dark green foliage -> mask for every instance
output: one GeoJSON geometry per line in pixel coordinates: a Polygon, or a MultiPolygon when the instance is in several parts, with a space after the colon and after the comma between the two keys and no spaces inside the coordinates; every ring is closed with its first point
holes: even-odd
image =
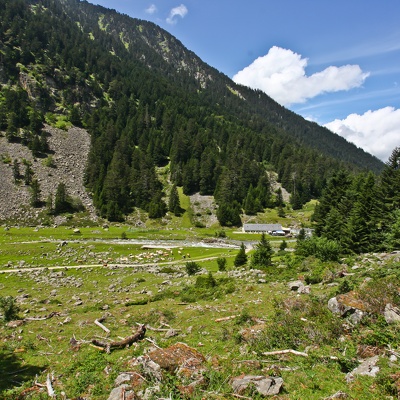
{"type": "Polygon", "coordinates": [[[7,297],[0,296],[0,309],[4,323],[13,320],[18,319],[18,316],[19,308],[16,303],[14,298],[11,296],[5,296],[7,297]]]}
{"type": "Polygon", "coordinates": [[[324,238],[314,236],[305,240],[297,241],[296,254],[303,257],[314,256],[318,258],[322,261],[338,261],[341,253],[341,248],[340,244],[336,241],[324,238]]]}
{"type": "Polygon", "coordinates": [[[242,242],[238,253],[237,254],[234,260],[234,266],[237,267],[244,266],[247,262],[248,256],[247,258],[246,249],[244,243],[242,242]]]}
{"type": "Polygon", "coordinates": [[[37,179],[33,179],[30,186],[31,195],[30,204],[34,207],[38,207],[41,205],[41,201],[40,196],[41,192],[40,185],[37,179]]]}
{"type": "Polygon", "coordinates": [[[168,204],[168,208],[170,212],[172,212],[175,216],[179,216],[181,215],[183,211],[180,205],[180,203],[178,191],[176,185],[173,185],[172,189],[171,190],[168,204]]]}
{"type": "Polygon", "coordinates": [[[185,268],[188,275],[194,275],[198,272],[199,272],[201,268],[199,264],[193,261],[188,261],[187,263],[186,261],[185,268]]]}
{"type": "Polygon", "coordinates": [[[235,201],[232,203],[221,203],[218,208],[217,212],[217,216],[219,223],[223,226],[236,226],[238,227],[242,225],[241,216],[240,218],[241,209],[239,204],[235,201]]]}
{"type": "Polygon", "coordinates": [[[220,271],[224,271],[226,270],[227,262],[226,258],[222,257],[218,258],[217,259],[217,263],[219,272],[220,271]]]}
{"type": "Polygon", "coordinates": [[[21,176],[20,170],[19,163],[17,159],[16,158],[13,162],[13,174],[14,182],[16,183],[20,180],[21,176]]]}
{"type": "Polygon", "coordinates": [[[64,212],[68,212],[70,209],[70,204],[68,200],[67,189],[66,191],[66,186],[64,183],[60,182],[57,187],[54,203],[54,210],[55,214],[59,214],[64,212]]]}
{"type": "MultiPolygon", "coordinates": [[[[299,208],[310,199],[318,197],[327,179],[338,169],[355,170],[369,168],[379,172],[383,165],[378,160],[314,123],[308,122],[278,104],[261,92],[234,84],[230,79],[204,63],[167,33],[150,22],[133,19],[87,2],[44,0],[35,1],[33,13],[30,1],[1,1],[0,34],[2,41],[2,74],[5,83],[0,98],[0,126],[10,141],[19,141],[30,148],[35,156],[42,156],[50,150],[43,129],[44,114],[49,123],[63,127],[70,123],[84,127],[90,132],[92,141],[85,181],[100,216],[120,221],[136,207],[143,209],[155,219],[165,214],[164,193],[155,168],[169,164],[172,183],[182,187],[185,194],[199,192],[204,195],[214,195],[219,206],[218,218],[222,226],[241,226],[241,205],[248,214],[254,214],[268,207],[278,206],[282,215],[283,204],[278,192],[275,206],[265,167],[278,171],[278,180],[292,195],[292,208],[299,208]],[[165,60],[159,52],[160,38],[169,43],[169,61],[165,60]],[[205,86],[198,81],[198,74],[209,77],[205,86]],[[228,88],[236,90],[243,96],[234,95],[228,88]]],[[[178,208],[173,207],[172,213],[178,213],[178,208]]]]}
{"type": "Polygon", "coordinates": [[[279,247],[280,251],[285,251],[287,247],[287,243],[286,240],[282,240],[282,241],[279,247]]]}
{"type": "Polygon", "coordinates": [[[262,233],[260,241],[255,247],[255,250],[251,258],[251,264],[250,262],[252,268],[266,268],[272,265],[272,260],[273,250],[270,243],[267,239],[265,233],[262,233]]]}
{"type": "Polygon", "coordinates": [[[225,230],[221,229],[221,230],[215,232],[215,237],[220,238],[226,238],[227,236],[225,230]]]}
{"type": "Polygon", "coordinates": [[[34,173],[32,167],[31,169],[31,164],[28,162],[26,162],[25,166],[24,179],[25,185],[30,185],[32,181],[34,173]]]}

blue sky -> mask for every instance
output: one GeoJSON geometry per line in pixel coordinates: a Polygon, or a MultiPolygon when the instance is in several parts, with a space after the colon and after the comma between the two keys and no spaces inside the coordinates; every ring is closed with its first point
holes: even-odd
{"type": "Polygon", "coordinates": [[[236,2],[225,0],[90,0],[90,2],[114,9],[129,16],[154,22],[172,34],[204,61],[240,83],[263,90],[281,104],[306,118],[326,126],[386,162],[394,148],[400,146],[400,0],[295,0],[251,0],[236,2]]]}

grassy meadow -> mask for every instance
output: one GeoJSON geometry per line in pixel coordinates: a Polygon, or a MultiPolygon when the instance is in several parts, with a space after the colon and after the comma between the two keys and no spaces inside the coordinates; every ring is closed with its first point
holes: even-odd
{"type": "MultiPolygon", "coordinates": [[[[136,359],[155,347],[165,348],[182,341],[205,356],[202,382],[191,389],[190,395],[182,390],[182,379],[171,370],[159,384],[139,369],[145,381],[140,390],[159,385],[149,398],[238,399],[259,399],[264,397],[251,388],[240,394],[233,392],[231,378],[244,374],[283,377],[283,389],[274,399],[323,399],[342,391],[352,399],[397,398],[399,362],[388,356],[398,354],[399,325],[387,325],[378,312],[369,314],[363,323],[352,326],[326,309],[328,300],[339,293],[355,289],[364,294],[364,301],[384,302],[385,290],[399,278],[399,261],[396,257],[383,260],[376,255],[346,258],[339,263],[323,263],[314,258],[300,259],[294,255],[295,240],[287,240],[287,250],[278,250],[283,238],[269,237],[274,250],[273,265],[263,270],[252,270],[247,266],[236,268],[234,262],[240,242],[257,244],[260,235],[246,234],[230,229],[224,230],[225,238],[217,240],[216,233],[221,229],[188,227],[171,230],[161,226],[140,229],[121,224],[94,226],[22,227],[4,225],[0,231],[0,297],[14,300],[11,305],[14,324],[4,319],[0,326],[0,397],[6,399],[47,399],[46,380],[50,375],[57,398],[107,400],[119,373],[138,369],[136,359]],[[348,382],[345,376],[359,364],[361,349],[367,349],[380,356],[378,377],[358,376],[348,382]],[[141,324],[147,324],[146,338],[128,347],[106,353],[91,343],[92,339],[107,341],[127,338],[141,324]],[[310,292],[303,295],[289,289],[288,283],[299,279],[309,284],[310,292]],[[306,353],[307,357],[294,354],[265,355],[263,353],[288,349],[306,353]],[[201,270],[195,275],[187,274],[187,262],[195,262],[201,270]],[[100,318],[111,333],[107,333],[94,323],[100,318]],[[226,258],[226,270],[219,271],[218,259],[226,258]],[[170,327],[175,334],[166,335],[170,327]]],[[[295,218],[307,218],[307,209],[295,218]]],[[[253,249],[246,254],[250,260],[253,249]]]]}

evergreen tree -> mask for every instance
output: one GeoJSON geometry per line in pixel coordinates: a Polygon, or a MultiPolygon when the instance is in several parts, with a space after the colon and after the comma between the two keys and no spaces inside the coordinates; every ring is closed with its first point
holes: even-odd
{"type": "Polygon", "coordinates": [[[26,185],[30,185],[32,181],[33,175],[33,171],[29,162],[27,162],[25,166],[24,179],[24,181],[26,185]]]}
{"type": "Polygon", "coordinates": [[[19,165],[19,163],[17,159],[14,159],[13,164],[13,175],[14,181],[16,184],[21,177],[19,165]]]}
{"type": "Polygon", "coordinates": [[[53,195],[50,193],[47,198],[46,201],[46,208],[47,212],[49,215],[53,214],[54,211],[53,206],[53,195]]]}
{"type": "Polygon", "coordinates": [[[266,268],[272,264],[272,260],[273,250],[270,243],[267,239],[265,233],[262,233],[260,241],[256,246],[251,258],[251,268],[266,268]]]}
{"type": "Polygon", "coordinates": [[[240,205],[235,201],[231,204],[223,203],[218,206],[217,213],[217,218],[221,226],[241,226],[242,224],[240,214],[240,205]]]}
{"type": "Polygon", "coordinates": [[[247,256],[245,249],[246,251],[246,249],[243,242],[242,242],[238,253],[237,254],[234,260],[234,266],[237,267],[244,266],[247,262],[248,257],[247,256]]]}
{"type": "Polygon", "coordinates": [[[167,207],[165,203],[162,199],[161,194],[156,194],[151,201],[148,208],[149,218],[153,218],[153,219],[157,218],[161,218],[165,215],[167,211],[167,207]]]}
{"type": "Polygon", "coordinates": [[[179,216],[182,214],[182,210],[180,204],[179,196],[178,191],[176,185],[173,185],[173,186],[171,190],[169,199],[168,206],[169,211],[173,213],[175,216],[179,216]]]}
{"type": "Polygon", "coordinates": [[[41,203],[40,196],[41,191],[40,186],[40,185],[37,179],[33,179],[30,186],[31,193],[31,197],[30,204],[34,207],[39,207],[41,203]]]}
{"type": "Polygon", "coordinates": [[[71,207],[67,193],[66,185],[62,182],[60,182],[57,187],[55,196],[54,205],[54,214],[58,214],[70,211],[71,207]]]}
{"type": "Polygon", "coordinates": [[[18,130],[17,119],[17,114],[13,111],[11,111],[8,115],[7,120],[6,137],[9,142],[11,142],[15,141],[17,134],[18,130]]]}

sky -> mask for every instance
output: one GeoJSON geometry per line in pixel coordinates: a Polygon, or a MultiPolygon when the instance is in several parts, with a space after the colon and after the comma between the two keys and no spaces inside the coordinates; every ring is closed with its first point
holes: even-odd
{"type": "Polygon", "coordinates": [[[385,162],[396,147],[400,147],[400,0],[248,0],[244,1],[218,0],[89,0],[94,4],[98,4],[136,18],[152,21],[173,35],[205,62],[231,78],[238,83],[262,90],[279,103],[307,119],[327,127],[385,162]]]}

